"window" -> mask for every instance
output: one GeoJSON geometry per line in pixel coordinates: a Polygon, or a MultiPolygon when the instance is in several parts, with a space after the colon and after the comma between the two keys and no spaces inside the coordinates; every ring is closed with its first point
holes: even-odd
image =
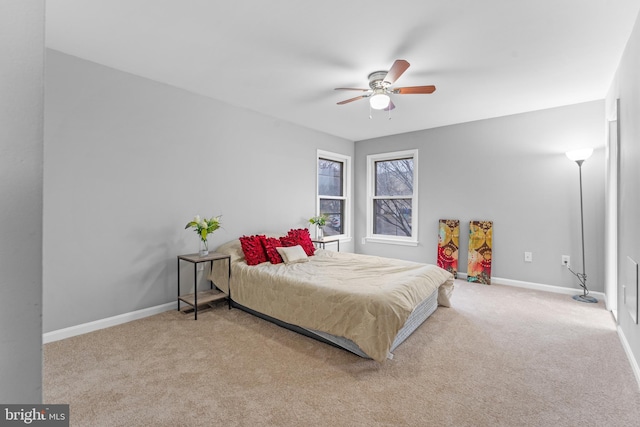
{"type": "Polygon", "coordinates": [[[323,231],[325,236],[344,236],[348,235],[348,225],[350,224],[349,205],[350,173],[350,157],[338,154],[326,152],[318,150],[317,197],[317,215],[326,215],[328,219],[323,231]]]}
{"type": "Polygon", "coordinates": [[[367,156],[367,173],[368,177],[367,194],[367,240],[412,245],[417,245],[417,182],[418,154],[417,150],[372,155],[367,156]]]}

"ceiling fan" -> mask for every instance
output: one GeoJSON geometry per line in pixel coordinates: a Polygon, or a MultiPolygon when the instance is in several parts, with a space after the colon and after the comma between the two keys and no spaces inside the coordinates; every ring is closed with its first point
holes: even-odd
{"type": "Polygon", "coordinates": [[[336,103],[342,105],[364,98],[369,98],[371,108],[378,110],[382,110],[389,111],[396,108],[389,95],[394,94],[429,94],[434,92],[436,88],[432,85],[407,87],[391,88],[390,86],[409,68],[410,64],[405,60],[398,59],[394,63],[389,71],[377,71],[373,72],[368,75],[369,85],[370,89],[350,88],[335,88],[335,90],[350,90],[366,92],[365,94],[336,103]]]}

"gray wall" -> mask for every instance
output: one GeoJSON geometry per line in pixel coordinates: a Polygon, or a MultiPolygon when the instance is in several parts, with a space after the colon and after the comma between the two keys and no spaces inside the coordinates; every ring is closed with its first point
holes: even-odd
{"type": "MultiPolygon", "coordinates": [[[[320,149],[353,156],[354,142],[327,135],[54,51],[47,51],[45,114],[44,223],[44,331],[51,331],[174,301],[176,296],[176,255],[198,251],[198,238],[194,232],[183,228],[196,214],[203,216],[222,215],[222,226],[209,241],[211,249],[241,235],[268,231],[285,232],[290,228],[307,226],[307,219],[315,214],[316,150],[320,149]]],[[[183,268],[183,279],[191,284],[191,266],[183,268]]],[[[353,251],[352,243],[344,243],[344,250],[353,251]]]]}
{"type": "Polygon", "coordinates": [[[581,271],[579,188],[578,166],[563,155],[568,150],[585,147],[597,148],[593,156],[583,164],[586,261],[589,289],[603,292],[604,190],[604,146],[605,134],[604,101],[596,101],[566,107],[539,111],[357,142],[355,166],[356,218],[365,218],[366,198],[366,156],[370,154],[417,148],[419,153],[419,246],[413,247],[374,243],[360,244],[365,232],[365,221],[357,221],[355,230],[356,252],[436,263],[438,219],[459,219],[461,223],[460,238],[459,271],[466,272],[468,239],[468,224],[470,220],[492,220],[494,225],[492,277],[542,284],[578,288],[577,279],[561,265],[561,255],[570,255],[572,266],[581,271]],[[524,251],[533,252],[533,263],[524,263],[524,251]]]}
{"type": "Polygon", "coordinates": [[[42,185],[43,103],[44,35],[44,1],[3,0],[0,4],[0,53],[2,60],[0,76],[0,300],[3,304],[0,313],[0,403],[40,403],[42,399],[42,185]]]}
{"type": "Polygon", "coordinates": [[[619,124],[619,138],[620,142],[618,220],[618,286],[618,318],[619,326],[633,353],[637,364],[640,364],[640,328],[632,319],[624,304],[621,286],[630,279],[625,265],[628,256],[640,263],[640,167],[640,121],[640,81],[637,76],[640,71],[640,28],[639,19],[629,40],[615,78],[607,97],[607,117],[615,116],[616,99],[620,99],[619,124]]]}

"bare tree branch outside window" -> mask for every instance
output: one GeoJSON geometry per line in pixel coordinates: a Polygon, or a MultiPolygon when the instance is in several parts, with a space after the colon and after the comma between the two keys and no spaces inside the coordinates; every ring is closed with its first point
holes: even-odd
{"type": "Polygon", "coordinates": [[[338,235],[344,233],[344,207],[345,203],[344,186],[344,163],[328,159],[318,158],[318,183],[319,205],[320,214],[328,217],[327,223],[323,228],[324,235],[338,235]]]}
{"type": "Polygon", "coordinates": [[[399,236],[412,236],[412,207],[414,167],[413,158],[405,158],[385,161],[376,161],[375,166],[376,174],[374,204],[374,234],[379,234],[399,236]]]}

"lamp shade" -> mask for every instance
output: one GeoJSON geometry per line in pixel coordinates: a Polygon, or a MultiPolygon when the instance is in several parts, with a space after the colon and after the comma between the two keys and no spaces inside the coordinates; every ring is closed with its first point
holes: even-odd
{"type": "Polygon", "coordinates": [[[378,110],[380,110],[384,109],[388,107],[390,101],[390,97],[387,95],[383,93],[377,93],[370,97],[370,104],[371,108],[378,110]]]}
{"type": "Polygon", "coordinates": [[[586,148],[582,149],[574,150],[567,152],[566,151],[566,155],[570,160],[575,161],[583,161],[587,159],[591,156],[593,152],[593,148],[586,148]]]}

